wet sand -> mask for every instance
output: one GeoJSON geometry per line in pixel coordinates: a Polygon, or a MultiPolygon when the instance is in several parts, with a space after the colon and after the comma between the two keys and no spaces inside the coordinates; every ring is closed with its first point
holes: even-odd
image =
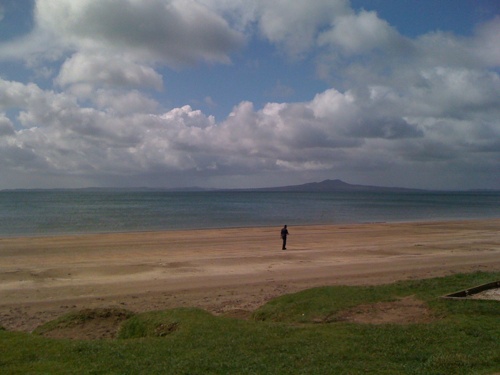
{"type": "Polygon", "coordinates": [[[276,296],[318,286],[333,285],[372,285],[411,279],[427,278],[474,271],[500,271],[500,219],[470,221],[356,224],[352,225],[290,226],[287,250],[281,251],[280,226],[274,227],[152,232],[96,234],[41,237],[0,238],[0,325],[10,330],[30,331],[45,322],[73,310],[102,307],[118,307],[137,312],[185,306],[200,307],[217,314],[241,310],[252,311],[276,296]]]}

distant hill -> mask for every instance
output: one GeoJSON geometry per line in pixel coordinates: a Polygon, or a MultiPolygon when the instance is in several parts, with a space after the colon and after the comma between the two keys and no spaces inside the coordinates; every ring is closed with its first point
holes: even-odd
{"type": "MultiPolygon", "coordinates": [[[[443,190],[431,190],[407,188],[363,185],[350,184],[338,179],[332,180],[328,179],[323,181],[295,185],[260,188],[240,188],[236,189],[192,187],[169,188],[155,187],[127,187],[123,188],[111,187],[64,188],[46,189],[8,189],[0,190],[4,192],[13,191],[68,191],[107,192],[125,192],[129,191],[138,192],[194,192],[227,191],[254,191],[277,192],[396,192],[418,192],[441,191],[443,190]]],[[[474,190],[463,190],[460,192],[483,193],[499,193],[500,190],[488,189],[476,189],[474,190]]]]}
{"type": "Polygon", "coordinates": [[[386,187],[350,184],[338,179],[334,180],[326,180],[319,182],[308,183],[297,185],[267,188],[253,189],[250,190],[263,191],[284,191],[316,192],[314,191],[323,192],[351,192],[355,191],[364,192],[413,192],[426,191],[419,189],[402,188],[396,187],[386,187]]]}

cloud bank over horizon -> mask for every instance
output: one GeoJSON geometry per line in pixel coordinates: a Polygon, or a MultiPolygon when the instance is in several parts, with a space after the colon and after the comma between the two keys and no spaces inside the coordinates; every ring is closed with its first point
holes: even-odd
{"type": "MultiPolygon", "coordinates": [[[[178,0],[36,0],[31,14],[25,13],[29,26],[0,41],[0,188],[115,186],[158,186],[255,187],[285,185],[338,177],[351,183],[443,189],[500,188],[500,14],[492,13],[466,35],[435,29],[419,35],[404,35],[374,10],[357,9],[347,0],[290,1],[178,0]],[[307,89],[294,77],[308,70],[323,86],[302,100],[286,100],[288,95],[307,89]],[[170,104],[185,88],[178,78],[191,72],[193,76],[193,100],[177,105],[170,104]],[[282,100],[271,100],[262,89],[260,100],[250,98],[255,86],[266,81],[278,87],[282,100]],[[279,69],[292,72],[284,83],[274,77],[279,69]],[[228,97],[224,107],[213,98],[222,91],[228,97]],[[212,80],[219,73],[228,80],[212,80]]],[[[15,9],[15,2],[1,10],[0,26],[15,9]]]]}

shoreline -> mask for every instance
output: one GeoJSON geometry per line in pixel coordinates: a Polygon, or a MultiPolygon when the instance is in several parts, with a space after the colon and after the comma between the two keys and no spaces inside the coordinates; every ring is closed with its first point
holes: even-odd
{"type": "Polygon", "coordinates": [[[252,311],[276,296],[318,286],[335,285],[374,285],[404,280],[444,276],[456,273],[480,271],[500,272],[500,219],[467,220],[337,224],[333,225],[289,225],[290,236],[286,252],[281,250],[280,227],[249,227],[158,231],[94,233],[51,236],[0,237],[0,325],[10,330],[31,331],[39,325],[71,311],[99,307],[118,307],[137,312],[186,306],[203,308],[216,314],[239,310],[252,311]]]}
{"type": "MultiPolygon", "coordinates": [[[[117,231],[110,231],[56,232],[44,234],[43,233],[15,234],[11,235],[7,234],[0,234],[0,242],[3,239],[43,238],[74,236],[98,235],[131,234],[174,232],[208,231],[221,230],[255,229],[262,228],[280,228],[280,222],[277,226],[263,225],[236,226],[210,227],[177,228],[169,229],[168,228],[160,229],[129,230],[117,231]]],[[[320,223],[288,224],[289,226],[298,227],[310,227],[327,226],[336,227],[340,226],[361,225],[392,224],[447,223],[452,223],[484,221],[500,221],[500,217],[482,217],[478,218],[466,218],[460,219],[456,218],[434,219],[428,219],[424,220],[420,219],[372,221],[349,222],[329,223],[320,223]]]]}

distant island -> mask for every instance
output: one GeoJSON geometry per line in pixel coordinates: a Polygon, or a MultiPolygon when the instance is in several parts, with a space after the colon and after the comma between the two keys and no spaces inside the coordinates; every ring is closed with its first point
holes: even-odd
{"type": "MultiPolygon", "coordinates": [[[[396,193],[413,192],[428,192],[432,191],[437,192],[448,192],[445,190],[435,190],[397,187],[391,187],[351,184],[338,179],[331,180],[327,179],[323,181],[307,183],[297,185],[257,188],[215,188],[193,187],[166,188],[158,187],[97,187],[75,188],[52,188],[45,189],[41,188],[35,189],[5,189],[0,191],[97,191],[154,191],[159,192],[163,191],[170,192],[197,192],[224,191],[279,192],[392,192],[396,193]]],[[[460,191],[465,192],[496,192],[500,190],[488,189],[473,189],[471,190],[452,190],[456,192],[460,191]]]]}
{"type": "Polygon", "coordinates": [[[254,191],[279,191],[288,192],[292,191],[303,192],[355,192],[353,191],[362,192],[423,192],[428,190],[394,187],[387,187],[363,185],[350,184],[338,179],[332,180],[328,179],[320,182],[305,183],[305,184],[276,187],[265,188],[247,189],[254,191]]]}
{"type": "Polygon", "coordinates": [[[268,188],[252,189],[250,190],[265,191],[340,191],[338,192],[347,191],[378,191],[385,192],[389,191],[400,192],[412,192],[425,191],[427,190],[395,187],[376,186],[364,185],[356,185],[350,184],[341,180],[326,180],[319,182],[312,182],[304,184],[274,187],[268,188]]]}

